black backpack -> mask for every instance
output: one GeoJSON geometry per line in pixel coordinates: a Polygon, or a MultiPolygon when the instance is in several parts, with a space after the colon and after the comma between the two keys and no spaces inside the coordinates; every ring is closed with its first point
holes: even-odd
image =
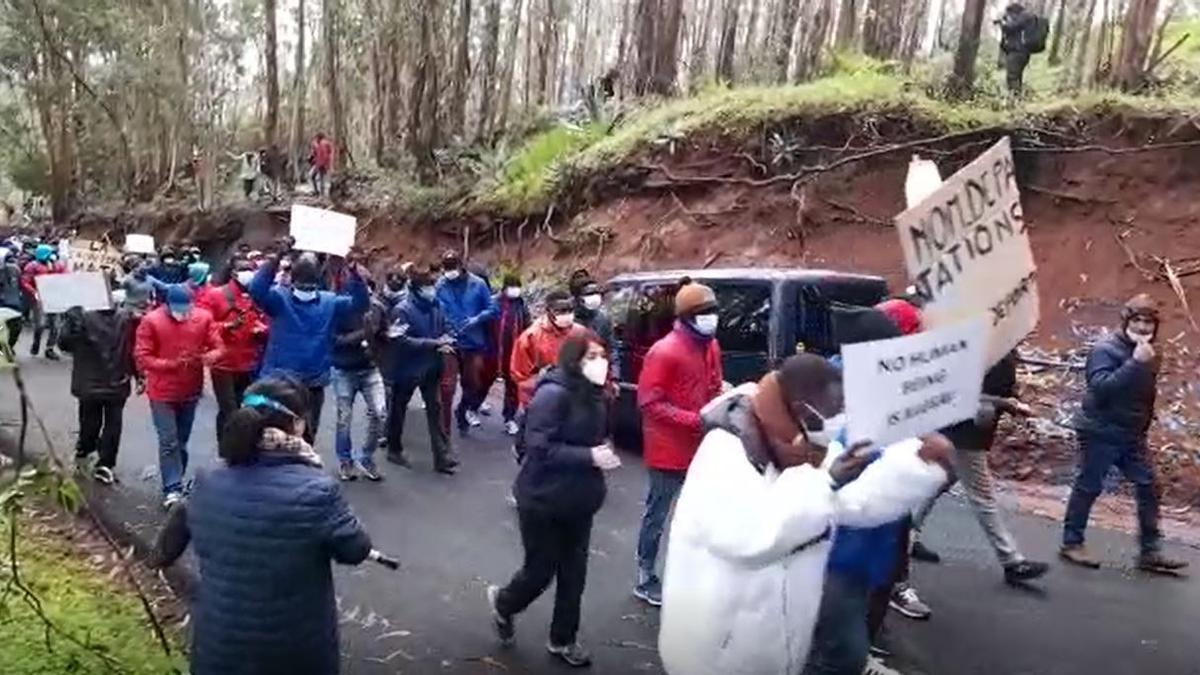
{"type": "Polygon", "coordinates": [[[1041,16],[1034,16],[1028,23],[1022,33],[1022,42],[1027,52],[1031,54],[1036,54],[1041,53],[1046,49],[1048,37],[1050,32],[1050,23],[1048,18],[1041,16]]]}

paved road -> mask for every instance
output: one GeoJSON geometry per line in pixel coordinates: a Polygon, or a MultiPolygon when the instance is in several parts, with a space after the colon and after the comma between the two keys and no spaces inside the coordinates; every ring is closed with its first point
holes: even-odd
{"type": "MultiPolygon", "coordinates": [[[[519,564],[520,550],[514,514],[504,502],[515,468],[495,417],[470,439],[455,438],[464,467],[457,477],[434,475],[424,440],[423,413],[412,411],[410,429],[412,470],[391,469],[384,484],[350,483],[344,490],[379,547],[401,558],[405,568],[396,574],[371,565],[338,573],[346,673],[370,675],[389,673],[554,673],[563,671],[543,651],[552,597],[540,599],[518,622],[518,647],[508,652],[495,647],[483,599],[486,583],[506,581],[519,564]]],[[[917,565],[913,578],[935,611],[934,621],[920,624],[889,616],[889,638],[902,671],[911,675],[1121,675],[1144,672],[1166,675],[1200,675],[1200,655],[1194,641],[1200,618],[1200,581],[1149,578],[1128,568],[1133,553],[1128,536],[1095,531],[1091,541],[1108,564],[1100,572],[1055,567],[1039,592],[1006,588],[976,523],[961,501],[947,498],[934,513],[925,540],[946,558],[940,566],[917,565]]],[[[625,456],[626,465],[611,475],[609,499],[596,519],[581,638],[594,649],[597,673],[662,673],[654,647],[658,615],[630,597],[634,545],[644,486],[643,472],[636,457],[625,456]]],[[[155,441],[145,400],[130,400],[118,469],[122,484],[105,500],[136,528],[152,533],[158,519],[155,441]]],[[[69,363],[54,364],[22,356],[35,406],[48,424],[55,444],[66,454],[76,428],[74,402],[69,395],[69,363]]],[[[1012,515],[1013,528],[1029,555],[1050,559],[1056,549],[1057,526],[1040,518],[1012,515]]],[[[213,399],[203,399],[192,446],[194,467],[214,463],[213,399]]],[[[318,445],[331,463],[333,410],[326,408],[318,445]]],[[[0,418],[11,417],[15,397],[8,385],[0,385],[0,418]]],[[[1200,566],[1200,555],[1185,549],[1179,552],[1200,566]]]]}

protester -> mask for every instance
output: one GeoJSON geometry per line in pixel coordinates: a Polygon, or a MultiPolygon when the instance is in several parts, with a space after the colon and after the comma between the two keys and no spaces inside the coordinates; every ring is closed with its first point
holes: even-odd
{"type": "Polygon", "coordinates": [[[1148,295],[1140,294],[1129,300],[1122,311],[1120,330],[1097,343],[1088,356],[1086,367],[1087,390],[1077,426],[1081,453],[1079,470],[1067,505],[1060,556],[1070,563],[1096,569],[1100,564],[1085,547],[1084,536],[1092,504],[1101,492],[1104,480],[1111,467],[1116,466],[1133,485],[1137,504],[1140,552],[1137,562],[1139,569],[1159,573],[1173,573],[1187,566],[1186,562],[1169,558],[1162,553],[1161,533],[1158,526],[1159,508],[1154,472],[1147,442],[1147,433],[1155,414],[1156,388],[1161,359],[1155,346],[1160,325],[1158,306],[1148,295]]]}
{"type": "Polygon", "coordinates": [[[372,299],[365,313],[344,313],[335,320],[335,342],[332,354],[334,388],[337,406],[336,450],[339,461],[339,476],[341,480],[355,480],[356,470],[369,480],[378,481],[383,479],[373,459],[382,435],[386,411],[386,391],[376,358],[378,342],[386,336],[386,322],[382,308],[372,299]],[[360,452],[354,457],[351,433],[354,402],[360,393],[366,406],[367,432],[360,452]]]}
{"type": "Polygon", "coordinates": [[[116,481],[114,470],[122,433],[123,411],[131,390],[130,383],[135,373],[133,355],[138,318],[126,309],[113,309],[84,312],[81,307],[74,307],[64,314],[59,344],[63,351],[72,354],[71,394],[78,400],[79,433],[76,446],[76,469],[84,470],[84,462],[99,453],[91,476],[98,482],[109,486],[116,481]]]}
{"type": "Polygon", "coordinates": [[[495,319],[497,308],[483,278],[464,270],[459,253],[448,251],[441,257],[442,276],[437,285],[437,299],[446,322],[455,337],[462,392],[461,400],[455,412],[455,418],[460,432],[465,433],[470,427],[478,427],[481,423],[477,413],[492,383],[483,381],[490,323],[495,319]]]}
{"type": "Polygon", "coordinates": [[[36,280],[39,276],[65,273],[65,267],[54,260],[56,250],[49,244],[37,244],[34,254],[34,259],[25,265],[21,279],[21,286],[32,309],[33,335],[31,354],[37,356],[41,347],[43,333],[47,336],[45,358],[52,360],[59,360],[55,347],[58,340],[59,321],[57,316],[45,313],[41,302],[36,280]]]}
{"type": "Polygon", "coordinates": [[[23,327],[23,322],[20,315],[24,312],[25,304],[24,295],[21,285],[21,270],[12,248],[4,246],[0,248],[0,308],[6,308],[18,314],[4,321],[7,334],[7,344],[10,350],[15,347],[23,327]]]}
{"type": "Polygon", "coordinates": [[[1012,94],[1018,96],[1023,93],[1023,75],[1031,57],[1033,45],[1030,44],[1030,33],[1038,22],[1039,18],[1019,3],[1013,2],[1007,6],[1004,14],[999,21],[1001,32],[1001,50],[1006,77],[1007,90],[1012,94]]]}
{"type": "Polygon", "coordinates": [[[683,484],[686,473],[703,435],[701,408],[721,393],[723,382],[720,348],[715,338],[718,322],[716,296],[710,287],[688,282],[677,292],[674,303],[677,320],[673,330],[653,345],[646,355],[638,383],[638,404],[643,416],[643,456],[648,476],[648,489],[637,544],[638,577],[633,595],[653,606],[661,605],[661,581],[657,573],[657,562],[661,536],[670,510],[683,484]]]}
{"type": "MultiPolygon", "coordinates": [[[[492,340],[497,357],[497,367],[504,384],[503,405],[502,413],[506,433],[514,437],[518,431],[516,417],[518,409],[518,387],[512,373],[512,354],[521,335],[529,326],[531,322],[530,314],[522,293],[522,280],[515,272],[504,275],[501,289],[494,299],[498,309],[498,318],[493,324],[493,335],[492,340]]],[[[492,377],[489,382],[496,378],[492,377]]]]}
{"type": "Polygon", "coordinates": [[[148,277],[147,266],[141,257],[136,254],[126,254],[122,260],[122,268],[125,274],[120,286],[125,293],[124,304],[129,308],[141,314],[149,311],[154,300],[155,292],[154,282],[148,277]]]}
{"type": "Polygon", "coordinates": [[[408,276],[413,267],[413,263],[405,263],[391,269],[386,275],[384,287],[380,290],[380,297],[384,300],[388,313],[403,299],[407,291],[408,281],[408,276]]]}
{"type": "MultiPolygon", "coordinates": [[[[802,672],[819,610],[833,527],[872,527],[897,519],[934,493],[946,479],[951,445],[938,435],[888,446],[873,462],[869,442],[846,449],[828,437],[837,431],[828,423],[843,409],[840,376],[835,367],[817,355],[796,355],[755,384],[745,384],[711,403],[701,412],[706,433],[684,482],[671,526],[672,534],[667,557],[659,647],[665,670],[672,675],[773,675],[802,672]]],[[[865,624],[865,605],[857,619],[865,624]]]]}
{"type": "Polygon", "coordinates": [[[165,284],[177,284],[185,282],[187,278],[187,264],[183,262],[172,246],[163,246],[159,253],[158,264],[147,270],[147,275],[165,284]]]}
{"type": "Polygon", "coordinates": [[[589,334],[588,329],[575,322],[572,299],[566,291],[554,290],[545,296],[545,314],[522,333],[514,344],[509,365],[510,375],[517,387],[518,404],[522,409],[530,403],[536,388],[537,378],[543,370],[557,362],[557,356],[564,342],[570,337],[589,334]]]}
{"type": "Polygon", "coordinates": [[[195,292],[204,288],[208,284],[210,276],[210,265],[202,261],[194,261],[188,264],[188,277],[187,282],[195,292]]]}
{"type": "Polygon", "coordinates": [[[609,371],[604,349],[595,337],[576,336],[565,340],[559,352],[558,365],[541,377],[527,411],[524,429],[525,458],[514,486],[518,507],[518,517],[525,556],[523,565],[505,588],[489,587],[487,593],[497,634],[504,643],[511,643],[516,632],[513,620],[546,590],[552,580],[556,583],[554,611],[547,650],[572,667],[590,666],[591,656],[577,641],[593,517],[605,500],[606,488],[602,472],[620,467],[620,459],[605,442],[607,427],[603,389],[609,371]]]}
{"type": "Polygon", "coordinates": [[[238,177],[240,181],[245,200],[253,200],[256,185],[260,174],[260,153],[249,151],[239,154],[230,153],[230,157],[238,162],[238,177]]]}
{"type": "Polygon", "coordinates": [[[579,270],[573,282],[571,290],[575,301],[575,317],[577,322],[591,330],[602,340],[611,355],[610,362],[613,376],[619,374],[619,351],[616,346],[611,318],[604,308],[603,288],[591,278],[585,270],[579,270]]]}
{"type": "Polygon", "coordinates": [[[320,197],[329,197],[329,185],[334,159],[335,149],[333,143],[322,133],[318,132],[313,139],[310,150],[309,161],[311,166],[310,173],[310,178],[314,194],[320,197]]]}
{"type": "Polygon", "coordinates": [[[219,328],[225,349],[222,357],[212,365],[210,375],[213,392],[218,406],[216,418],[216,436],[219,442],[229,416],[239,407],[245,391],[253,381],[260,364],[264,345],[267,339],[269,327],[266,317],[249,296],[247,289],[254,275],[253,265],[244,259],[231,263],[233,270],[232,279],[224,285],[207,287],[197,298],[197,305],[210,313],[219,328]]]}
{"type": "Polygon", "coordinates": [[[338,617],[330,561],[356,566],[372,555],[371,540],[332,480],[322,471],[320,459],[303,437],[310,411],[307,384],[272,376],[251,386],[241,407],[231,417],[218,451],[225,464],[199,475],[189,501],[172,509],[155,546],[153,561],[157,568],[173,564],[191,543],[198,559],[200,580],[191,609],[193,632],[190,653],[190,670],[193,675],[224,675],[228,673],[274,673],[336,675],[339,671],[338,617]]]}
{"type": "Polygon", "coordinates": [[[443,357],[453,353],[455,340],[449,331],[436,298],[436,288],[433,274],[426,270],[413,269],[409,279],[409,289],[403,300],[393,309],[389,319],[388,337],[391,345],[393,389],[388,420],[388,461],[406,467],[411,465],[404,454],[403,437],[408,405],[414,392],[420,390],[424,403],[435,471],[447,475],[454,475],[458,462],[451,454],[448,433],[441,423],[442,403],[438,391],[442,375],[443,357]]]}
{"type": "Polygon", "coordinates": [[[191,435],[198,400],[202,392],[204,368],[220,361],[224,354],[218,326],[208,311],[195,308],[192,293],[185,285],[172,285],[167,292],[164,305],[146,315],[139,324],[136,332],[135,359],[138,370],[146,376],[146,391],[159,444],[159,461],[164,507],[169,508],[181,499],[188,463],[188,443],[191,435]]]}
{"type": "Polygon", "coordinates": [[[254,275],[247,290],[254,302],[270,319],[270,329],[260,375],[289,374],[297,378],[309,388],[310,416],[304,437],[311,444],[318,430],[325,394],[325,387],[329,383],[336,322],[345,316],[363,313],[369,308],[370,296],[357,263],[352,263],[348,281],[341,295],[319,289],[321,284],[320,265],[312,253],[302,254],[291,268],[290,289],[273,283],[285,251],[267,258],[254,275]]]}

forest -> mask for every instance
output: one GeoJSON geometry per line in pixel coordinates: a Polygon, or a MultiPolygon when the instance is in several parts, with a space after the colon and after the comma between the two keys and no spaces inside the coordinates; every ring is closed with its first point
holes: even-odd
{"type": "MultiPolygon", "coordinates": [[[[1001,94],[1003,75],[997,71],[1000,4],[983,0],[283,0],[0,0],[0,163],[9,200],[44,194],[55,220],[101,203],[129,204],[191,198],[202,178],[224,188],[235,170],[229,154],[269,148],[289,176],[302,183],[312,135],[320,130],[334,140],[338,176],[367,176],[401,194],[422,194],[423,186],[503,182],[521,161],[544,171],[562,147],[529,148],[529,139],[567,123],[560,145],[579,147],[626,124],[632,113],[675,99],[754,89],[756,99],[786,98],[794,85],[866,70],[899,81],[903,90],[982,109],[1005,109],[1017,104],[1001,94]]],[[[1030,99],[1069,100],[1088,93],[1123,92],[1147,98],[1190,97],[1195,81],[1187,58],[1197,53],[1184,0],[1030,0],[1029,9],[1050,22],[1049,45],[1030,68],[1030,99]]]]}

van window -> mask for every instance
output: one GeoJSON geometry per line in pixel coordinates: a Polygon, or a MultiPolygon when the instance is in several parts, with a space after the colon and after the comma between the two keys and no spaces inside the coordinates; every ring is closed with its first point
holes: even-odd
{"type": "Polygon", "coordinates": [[[770,284],[728,284],[712,283],[717,298],[720,317],[717,338],[723,352],[742,352],[768,354],[770,341],[771,289],[770,284]]]}

